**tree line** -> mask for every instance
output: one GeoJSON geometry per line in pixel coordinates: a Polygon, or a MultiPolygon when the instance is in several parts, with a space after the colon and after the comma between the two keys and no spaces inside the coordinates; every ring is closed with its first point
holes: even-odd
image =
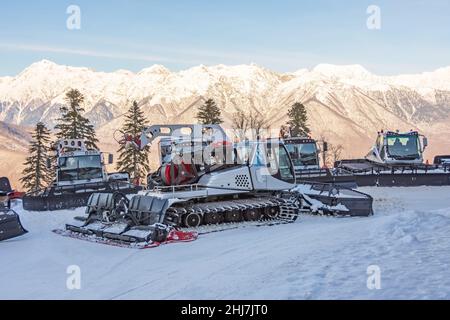
{"type": "MultiPolygon", "coordinates": [[[[252,131],[256,139],[260,137],[264,130],[268,130],[270,127],[270,119],[267,119],[263,114],[258,111],[254,111],[246,112],[242,110],[239,110],[232,115],[232,125],[235,135],[239,140],[243,140],[247,139],[248,131],[252,131]]],[[[296,102],[287,110],[288,121],[284,127],[291,136],[308,136],[311,131],[308,125],[308,120],[306,107],[301,103],[296,102]]],[[[219,124],[223,123],[221,111],[213,99],[208,99],[199,109],[196,117],[199,123],[204,124],[219,124]]]]}

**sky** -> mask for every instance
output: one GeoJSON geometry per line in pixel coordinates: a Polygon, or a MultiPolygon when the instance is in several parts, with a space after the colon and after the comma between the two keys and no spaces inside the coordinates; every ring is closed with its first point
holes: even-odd
{"type": "Polygon", "coordinates": [[[123,69],[136,72],[154,64],[161,64],[174,71],[182,70],[201,64],[208,65],[223,64],[230,65],[254,63],[279,72],[294,71],[304,68],[312,68],[319,63],[344,64],[360,64],[373,73],[387,75],[424,72],[450,65],[450,1],[446,0],[346,0],[317,0],[313,1],[285,0],[262,0],[258,1],[242,0],[90,0],[54,1],[46,0],[34,1],[17,0],[0,2],[0,76],[14,76],[32,63],[44,59],[67,65],[88,67],[98,71],[108,72],[123,69]],[[67,29],[67,20],[72,16],[66,12],[70,5],[77,5],[80,9],[80,29],[67,29]],[[371,4],[380,8],[380,29],[369,29],[366,21],[373,15],[366,12],[371,4]]]}

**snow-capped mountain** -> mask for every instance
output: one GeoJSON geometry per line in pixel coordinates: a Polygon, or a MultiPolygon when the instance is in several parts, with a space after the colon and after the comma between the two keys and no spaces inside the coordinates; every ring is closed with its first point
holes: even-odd
{"type": "Polygon", "coordinates": [[[28,148],[28,143],[31,138],[28,128],[22,128],[21,126],[13,125],[0,121],[0,149],[7,149],[13,151],[22,152],[26,152],[28,148]]]}
{"type": "Polygon", "coordinates": [[[318,138],[323,136],[332,142],[343,144],[348,156],[362,156],[373,141],[377,131],[384,128],[406,130],[416,128],[430,136],[431,150],[435,153],[450,153],[450,142],[442,137],[450,133],[450,67],[417,75],[383,76],[374,75],[359,65],[339,66],[322,64],[311,70],[302,69],[291,73],[278,73],[253,64],[233,66],[199,66],[178,72],[172,72],[163,66],[155,65],[136,73],[124,70],[109,73],[99,72],[86,68],[64,66],[45,60],[33,64],[15,77],[0,77],[0,121],[23,126],[32,126],[38,121],[43,121],[52,127],[59,115],[59,106],[64,103],[64,94],[70,88],[78,88],[85,96],[85,108],[88,116],[97,128],[100,136],[106,142],[112,142],[112,132],[122,123],[122,116],[135,99],[145,110],[150,123],[180,122],[185,123],[193,122],[198,107],[208,98],[214,98],[222,110],[225,123],[229,125],[233,114],[238,110],[261,113],[273,128],[285,122],[287,108],[298,100],[307,106],[313,135],[318,138]]]}

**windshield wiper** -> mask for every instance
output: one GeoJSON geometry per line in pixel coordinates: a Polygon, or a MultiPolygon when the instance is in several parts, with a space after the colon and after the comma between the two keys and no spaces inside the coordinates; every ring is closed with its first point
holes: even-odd
{"type": "Polygon", "coordinates": [[[300,160],[303,162],[313,160],[315,160],[316,157],[313,153],[312,155],[302,156],[300,156],[300,160]]]}
{"type": "Polygon", "coordinates": [[[397,159],[416,159],[420,157],[418,154],[411,154],[409,155],[391,155],[392,158],[397,159]]]}

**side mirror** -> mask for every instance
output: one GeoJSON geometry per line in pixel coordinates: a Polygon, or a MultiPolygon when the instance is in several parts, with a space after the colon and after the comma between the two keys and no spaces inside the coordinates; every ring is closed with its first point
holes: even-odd
{"type": "Polygon", "coordinates": [[[113,154],[108,154],[108,164],[113,164],[114,163],[114,159],[113,154]]]}
{"type": "Polygon", "coordinates": [[[425,149],[428,145],[428,141],[427,137],[423,137],[423,149],[425,149]]]}
{"type": "Polygon", "coordinates": [[[51,169],[52,165],[52,162],[50,158],[46,158],[46,165],[47,169],[51,169]]]}
{"type": "Polygon", "coordinates": [[[328,144],[325,140],[323,143],[323,152],[327,152],[328,150],[328,144]]]}

